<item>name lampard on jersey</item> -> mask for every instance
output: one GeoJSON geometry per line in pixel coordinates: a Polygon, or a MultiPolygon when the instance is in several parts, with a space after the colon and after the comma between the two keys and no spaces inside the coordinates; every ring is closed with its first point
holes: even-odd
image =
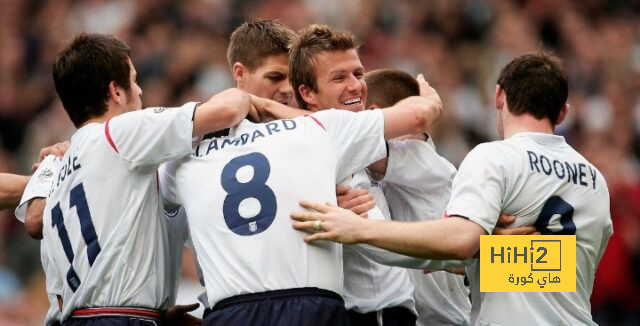
{"type": "Polygon", "coordinates": [[[589,165],[584,163],[572,163],[564,161],[559,161],[555,159],[550,159],[541,154],[528,150],[527,152],[529,159],[530,171],[556,177],[561,180],[565,180],[569,183],[582,186],[596,188],[596,170],[589,165]]]}
{"type": "Polygon", "coordinates": [[[282,132],[296,129],[297,125],[294,120],[275,120],[277,121],[270,122],[263,125],[259,128],[247,133],[244,133],[236,137],[214,138],[209,140],[209,142],[203,142],[198,145],[192,155],[196,157],[200,157],[208,155],[210,152],[219,150],[231,146],[235,147],[244,145],[248,143],[252,143],[258,139],[276,134],[282,132]]]}

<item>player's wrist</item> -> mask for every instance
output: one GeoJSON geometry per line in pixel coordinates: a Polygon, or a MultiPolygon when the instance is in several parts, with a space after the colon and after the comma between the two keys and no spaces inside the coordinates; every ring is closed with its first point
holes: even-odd
{"type": "Polygon", "coordinates": [[[361,243],[374,244],[378,230],[382,225],[381,221],[377,221],[368,219],[362,219],[362,222],[359,227],[357,232],[355,233],[355,237],[356,243],[361,243]]]}

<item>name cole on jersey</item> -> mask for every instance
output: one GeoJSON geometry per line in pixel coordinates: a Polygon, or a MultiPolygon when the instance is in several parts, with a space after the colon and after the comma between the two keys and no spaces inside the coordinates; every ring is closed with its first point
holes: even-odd
{"type": "Polygon", "coordinates": [[[52,186],[50,190],[50,194],[63,182],[70,176],[77,171],[82,167],[78,159],[77,155],[72,156],[68,154],[66,163],[61,163],[63,162],[61,158],[56,158],[54,159],[60,168],[58,172],[56,186],[52,186]]]}

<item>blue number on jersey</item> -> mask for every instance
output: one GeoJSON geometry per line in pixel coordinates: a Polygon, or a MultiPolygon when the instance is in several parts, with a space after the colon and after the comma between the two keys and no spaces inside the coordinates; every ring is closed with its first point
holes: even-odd
{"type": "Polygon", "coordinates": [[[540,214],[534,225],[543,235],[572,235],[576,234],[576,227],[572,219],[573,219],[574,208],[568,203],[558,196],[552,196],[544,204],[540,214]],[[555,232],[548,228],[551,218],[555,215],[560,215],[560,223],[562,227],[562,230],[555,232]]]}
{"type": "Polygon", "coordinates": [[[231,231],[239,235],[246,236],[254,235],[263,232],[271,225],[275,218],[277,207],[276,198],[274,192],[265,184],[270,174],[270,165],[268,159],[261,153],[255,152],[248,154],[236,157],[231,160],[224,166],[221,176],[221,183],[223,188],[227,193],[223,205],[223,213],[226,224],[231,231]],[[260,204],[260,210],[256,216],[249,218],[244,218],[240,216],[239,209],[241,202],[249,198],[254,198],[258,200],[260,204]],[[253,177],[248,182],[243,183],[238,180],[236,175],[239,169],[246,166],[251,166],[253,169],[253,177]]]}
{"type": "MultiPolygon", "coordinates": [[[[75,206],[79,219],[81,227],[81,231],[84,241],[87,246],[87,258],[91,267],[101,250],[92,221],[86,198],[82,182],[70,190],[70,209],[75,206]]],[[[67,273],[67,282],[74,293],[81,283],[80,279],[73,268],[74,255],[67,231],[64,223],[64,219],[62,211],[58,202],[53,208],[51,213],[52,219],[52,227],[57,227],[59,236],[66,256],[70,264],[71,264],[67,273]]]]}

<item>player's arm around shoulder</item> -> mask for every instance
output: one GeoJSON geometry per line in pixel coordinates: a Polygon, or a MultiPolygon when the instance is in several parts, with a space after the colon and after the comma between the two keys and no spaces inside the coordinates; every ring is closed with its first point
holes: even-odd
{"type": "Polygon", "coordinates": [[[443,107],[442,101],[436,91],[426,81],[421,74],[417,78],[420,88],[420,96],[414,96],[403,99],[390,108],[383,109],[384,122],[385,139],[393,139],[404,135],[425,132],[430,125],[438,119],[442,111],[443,107]]]}
{"type": "Polygon", "coordinates": [[[249,94],[236,88],[230,88],[215,95],[205,102],[198,106],[194,113],[193,126],[193,136],[197,136],[231,127],[237,124],[247,116],[251,108],[251,98],[249,94]]]}
{"type": "Polygon", "coordinates": [[[263,122],[280,119],[291,119],[310,114],[310,112],[302,109],[293,108],[270,99],[263,98],[250,94],[251,98],[252,106],[256,111],[256,112],[259,117],[259,122],[263,122]]]}
{"type": "Polygon", "coordinates": [[[43,216],[46,200],[53,186],[53,180],[55,176],[54,171],[57,171],[57,162],[60,161],[50,154],[41,161],[26,186],[23,193],[18,206],[15,211],[16,218],[24,223],[25,229],[30,236],[35,239],[42,239],[43,220],[43,216]]]}

